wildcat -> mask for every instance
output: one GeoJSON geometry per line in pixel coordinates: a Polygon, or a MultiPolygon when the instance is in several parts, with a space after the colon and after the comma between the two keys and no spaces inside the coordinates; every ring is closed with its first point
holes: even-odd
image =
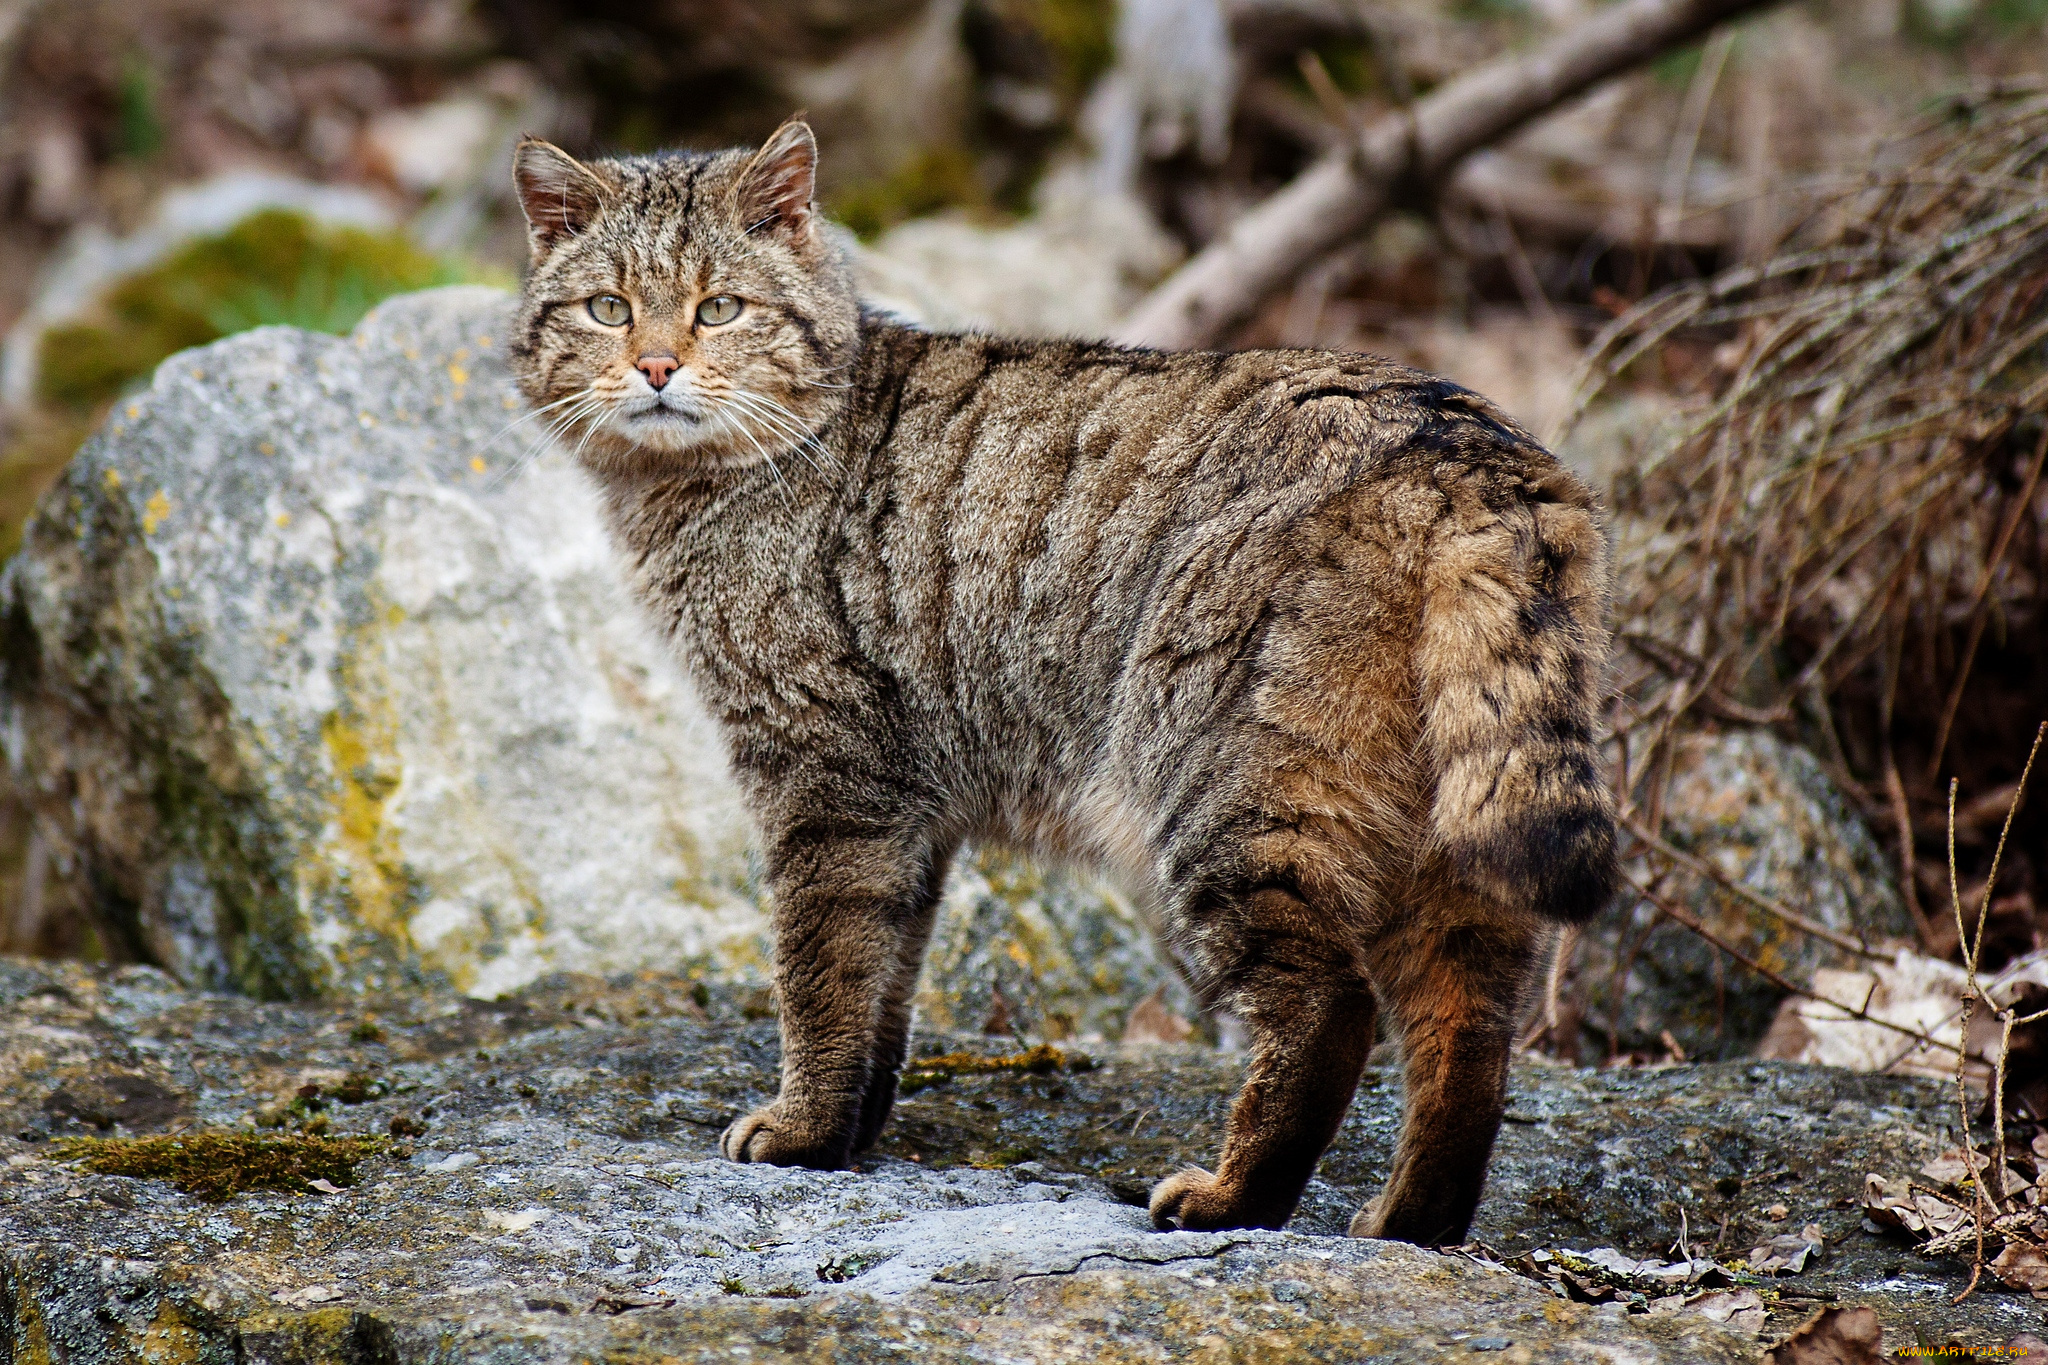
{"type": "Polygon", "coordinates": [[[771,875],[783,1052],[780,1097],[723,1133],[727,1158],[836,1169],[874,1143],[890,1112],[911,1026],[911,996],[950,859],[967,839],[1105,869],[1136,890],[1203,998],[1243,1020],[1251,1054],[1215,1170],[1173,1174],[1151,1196],[1154,1223],[1193,1229],[1283,1225],[1349,1106],[1383,1007],[1404,1045],[1406,1121],[1385,1190],[1352,1221],[1353,1233],[1440,1244],[1464,1238],[1497,1134],[1512,1038],[1560,924],[1586,920],[1615,882],[1613,815],[1592,742],[1607,590],[1603,537],[1589,491],[1495,407],[1448,383],[1371,356],[1297,351],[1189,354],[927,332],[864,311],[814,204],[815,140],[793,121],[757,150],[581,161],[529,139],[514,157],[533,259],[514,330],[513,367],[534,408],[557,418],[598,487],[637,594],[672,642],[718,721],[771,875]]]}

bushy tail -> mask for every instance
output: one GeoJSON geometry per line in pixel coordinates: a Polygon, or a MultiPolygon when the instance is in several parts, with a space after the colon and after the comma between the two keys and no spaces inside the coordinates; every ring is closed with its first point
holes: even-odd
{"type": "Polygon", "coordinates": [[[1567,924],[1586,921],[1606,904],[1617,882],[1613,801],[1597,758],[1592,733],[1606,655],[1607,570],[1604,538],[1583,485],[1560,470],[1533,483],[1481,466],[1449,479],[1440,467],[1437,479],[1451,506],[1436,527],[1427,559],[1419,657],[1425,744],[1438,781],[1432,816],[1434,838],[1475,890],[1567,924]]]}

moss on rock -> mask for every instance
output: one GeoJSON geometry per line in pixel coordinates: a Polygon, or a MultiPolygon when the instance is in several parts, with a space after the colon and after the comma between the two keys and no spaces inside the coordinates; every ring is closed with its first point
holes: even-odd
{"type": "Polygon", "coordinates": [[[341,1188],[355,1184],[357,1165],[390,1149],[390,1142],[376,1137],[327,1137],[309,1134],[272,1137],[230,1132],[202,1132],[189,1134],[122,1139],[71,1139],[58,1144],[59,1155],[94,1173],[141,1179],[162,1179],[206,1202],[221,1203],[238,1194],[259,1190],[308,1191],[317,1179],[341,1188]]]}
{"type": "Polygon", "coordinates": [[[379,300],[400,293],[476,277],[477,272],[422,251],[402,235],[323,225],[284,209],[254,214],[225,233],[195,240],[170,258],[113,286],[92,317],[51,329],[41,341],[38,371],[40,398],[59,407],[87,410],[116,396],[175,352],[261,325],[290,325],[333,334],[349,331],[379,300]]]}

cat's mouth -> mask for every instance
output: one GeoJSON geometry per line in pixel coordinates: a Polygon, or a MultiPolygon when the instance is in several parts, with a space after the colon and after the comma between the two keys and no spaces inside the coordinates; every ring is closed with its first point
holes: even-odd
{"type": "Polygon", "coordinates": [[[621,414],[625,420],[636,425],[662,427],[682,425],[695,426],[705,421],[703,412],[693,406],[672,405],[659,399],[650,405],[621,414]]]}

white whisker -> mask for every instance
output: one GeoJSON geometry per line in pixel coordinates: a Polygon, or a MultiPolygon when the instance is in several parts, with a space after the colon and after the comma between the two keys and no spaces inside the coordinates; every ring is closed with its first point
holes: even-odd
{"type": "Polygon", "coordinates": [[[514,461],[485,484],[485,492],[495,492],[510,482],[531,463],[550,440],[559,438],[561,429],[598,401],[590,388],[586,387],[534,410],[508,424],[478,451],[479,456],[497,440],[526,421],[544,417],[547,413],[566,404],[574,404],[567,413],[558,418],[544,420],[543,426],[548,429],[541,439],[526,448],[514,461]]]}
{"type": "Polygon", "coordinates": [[[559,443],[575,423],[597,411],[604,405],[602,396],[586,393],[581,400],[565,414],[547,423],[548,430],[525,450],[520,457],[485,485],[486,492],[494,492],[508,485],[527,470],[551,444],[559,443]]]}
{"type": "Polygon", "coordinates": [[[803,423],[799,417],[782,404],[750,390],[736,388],[731,391],[731,399],[758,418],[784,438],[793,442],[798,451],[820,474],[826,471],[820,459],[836,468],[839,461],[803,423]],[[811,458],[813,450],[819,458],[811,458]]]}
{"type": "Polygon", "coordinates": [[[726,420],[743,436],[751,443],[767,464],[786,503],[793,503],[790,492],[780,470],[773,457],[744,425],[731,421],[727,414],[721,414],[722,420],[726,420]]]}

